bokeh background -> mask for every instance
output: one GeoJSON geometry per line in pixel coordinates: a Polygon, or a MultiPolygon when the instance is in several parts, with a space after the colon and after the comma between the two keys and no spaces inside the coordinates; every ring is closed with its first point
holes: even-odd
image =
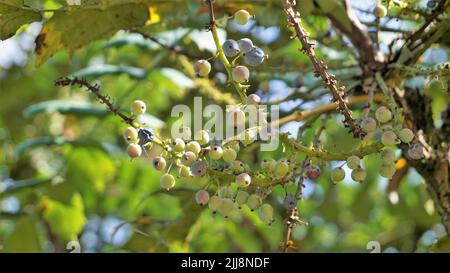
{"type": "MultiPolygon", "coordinates": [[[[276,221],[269,226],[260,221],[257,215],[244,208],[228,220],[194,204],[194,192],[204,181],[180,183],[169,193],[160,190],[158,173],[154,171],[148,159],[130,160],[126,154],[122,132],[126,125],[109,113],[89,93],[78,87],[55,87],[52,82],[59,77],[74,75],[99,83],[102,91],[111,96],[116,104],[126,111],[133,100],[142,98],[148,105],[148,122],[152,128],[167,136],[174,119],[169,117],[172,106],[179,104],[191,105],[195,96],[202,96],[205,103],[228,104],[232,91],[226,84],[226,76],[218,65],[214,66],[211,81],[196,79],[191,64],[198,58],[208,58],[214,55],[215,49],[210,34],[203,29],[209,17],[198,1],[178,1],[176,9],[172,4],[155,4],[147,31],[161,44],[177,47],[188,54],[183,56],[137,34],[119,32],[110,39],[94,42],[70,56],[66,53],[59,53],[37,68],[34,62],[34,41],[42,25],[36,22],[22,28],[16,36],[0,42],[0,252],[67,252],[80,250],[84,252],[274,252],[280,250],[284,229],[283,189],[277,187],[268,200],[275,208],[276,221]]],[[[403,176],[391,183],[378,175],[379,160],[375,154],[363,160],[369,175],[364,184],[355,183],[348,178],[337,186],[331,183],[328,172],[332,166],[324,167],[321,178],[315,182],[307,181],[303,199],[298,207],[302,219],[310,224],[294,229],[295,252],[371,252],[368,242],[375,241],[383,252],[449,252],[450,245],[423,180],[412,168],[406,169],[403,176]]],[[[218,15],[241,8],[248,8],[257,18],[244,26],[237,26],[231,20],[220,31],[221,38],[250,38],[271,56],[262,66],[252,70],[250,92],[259,94],[265,102],[278,101],[297,91],[299,97],[280,105],[283,114],[298,109],[310,109],[329,102],[330,97],[313,76],[308,58],[298,52],[298,41],[290,41],[284,17],[278,1],[216,1],[218,15]]],[[[318,41],[317,53],[345,85],[351,86],[359,70],[356,59],[348,52],[349,42],[331,27],[329,20],[313,7],[303,6],[312,1],[299,1],[304,23],[313,38],[318,41]]],[[[345,131],[337,115],[327,121],[322,143],[328,149],[345,150],[358,144],[345,131]]],[[[420,21],[413,13],[401,13],[394,8],[389,12],[392,17],[381,20],[383,26],[407,31],[417,29],[420,21]]],[[[301,123],[293,122],[281,128],[308,143],[324,117],[316,117],[301,123]],[[309,128],[300,131],[300,125],[309,128]]],[[[448,47],[436,45],[427,50],[420,62],[425,66],[448,62],[448,47]]],[[[374,19],[371,12],[377,1],[351,1],[358,17],[371,29],[374,19]]],[[[269,153],[259,153],[251,146],[239,155],[242,160],[252,164],[264,157],[282,157],[282,149],[269,153]]],[[[379,35],[381,51],[387,52],[387,46],[398,34],[383,30],[379,35]]],[[[49,9],[60,7],[58,1],[26,1],[30,6],[49,9]]],[[[418,10],[425,10],[427,1],[396,1],[418,10]]],[[[426,81],[422,76],[408,79],[409,85],[421,88],[426,81]]],[[[356,105],[354,113],[358,116],[362,105],[356,105]]],[[[436,116],[437,127],[442,121],[436,116]]],[[[334,162],[333,167],[343,162],[334,162]]]]}

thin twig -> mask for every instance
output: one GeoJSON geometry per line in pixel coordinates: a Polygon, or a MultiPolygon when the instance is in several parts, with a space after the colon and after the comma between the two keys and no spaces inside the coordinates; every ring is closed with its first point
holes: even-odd
{"type": "Polygon", "coordinates": [[[343,98],[344,94],[344,87],[337,87],[337,83],[334,75],[327,72],[328,66],[321,60],[316,57],[313,47],[315,45],[309,41],[306,31],[300,24],[299,14],[294,11],[293,7],[296,1],[282,0],[283,8],[287,15],[289,26],[294,28],[296,36],[302,44],[302,52],[309,57],[314,67],[316,77],[321,77],[325,84],[333,95],[333,102],[337,102],[339,111],[345,118],[343,122],[346,127],[348,127],[353,136],[357,138],[361,138],[365,136],[365,134],[357,122],[352,118],[352,114],[345,102],[343,98]]]}
{"type": "Polygon", "coordinates": [[[90,92],[94,94],[96,98],[100,103],[105,104],[108,109],[114,114],[118,116],[126,123],[134,127],[134,119],[128,116],[121,112],[119,108],[115,106],[108,95],[104,95],[100,93],[100,86],[97,84],[92,85],[84,79],[80,79],[76,77],[73,78],[64,77],[54,81],[55,86],[70,86],[79,85],[80,87],[84,87],[90,92]]]}

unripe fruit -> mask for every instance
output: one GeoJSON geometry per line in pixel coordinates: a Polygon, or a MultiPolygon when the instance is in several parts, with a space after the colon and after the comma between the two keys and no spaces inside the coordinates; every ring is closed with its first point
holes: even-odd
{"type": "Polygon", "coordinates": [[[207,171],[208,168],[205,162],[200,160],[195,162],[191,165],[191,172],[194,176],[201,177],[205,175],[207,171]]]}
{"type": "Polygon", "coordinates": [[[219,188],[218,192],[218,196],[222,198],[232,198],[234,194],[233,190],[229,187],[228,186],[224,186],[220,188],[219,188]]]}
{"type": "Polygon", "coordinates": [[[237,141],[231,141],[233,142],[229,142],[227,145],[227,147],[231,148],[237,152],[237,154],[240,150],[239,142],[237,141]]]}
{"type": "Polygon", "coordinates": [[[315,165],[307,165],[305,169],[305,173],[308,178],[312,180],[319,178],[321,172],[319,167],[315,165]]]}
{"type": "Polygon", "coordinates": [[[125,140],[129,143],[136,143],[138,140],[138,132],[135,128],[130,126],[131,127],[127,127],[123,135],[125,140]]]}
{"type": "Polygon", "coordinates": [[[375,113],[376,119],[381,123],[385,123],[391,120],[392,118],[392,114],[390,110],[386,107],[384,106],[382,106],[378,108],[375,113]]]}
{"type": "Polygon", "coordinates": [[[233,111],[229,112],[230,125],[236,127],[245,123],[246,117],[245,112],[240,109],[234,109],[233,111]]]}
{"type": "Polygon", "coordinates": [[[247,202],[248,207],[253,211],[259,207],[261,206],[262,201],[261,197],[255,194],[253,194],[249,196],[247,202]]]}
{"type": "Polygon", "coordinates": [[[260,96],[259,96],[255,94],[251,94],[247,97],[246,101],[247,105],[258,105],[261,101],[261,100],[260,96]]]}
{"type": "Polygon", "coordinates": [[[236,56],[240,51],[239,48],[238,43],[234,40],[229,39],[224,42],[222,46],[223,50],[223,51],[226,56],[231,58],[236,56]]]}
{"type": "Polygon", "coordinates": [[[221,157],[222,159],[223,151],[222,147],[218,146],[212,146],[209,152],[209,155],[212,160],[219,160],[221,157]]]}
{"type": "Polygon", "coordinates": [[[182,163],[187,166],[189,166],[196,160],[196,156],[193,152],[189,151],[186,151],[181,158],[182,163]]]}
{"type": "Polygon", "coordinates": [[[160,179],[160,186],[164,189],[169,190],[175,186],[175,179],[171,174],[167,174],[167,172],[165,175],[164,173],[160,179]]]}
{"type": "Polygon", "coordinates": [[[230,216],[233,211],[234,207],[234,203],[231,199],[227,198],[223,198],[220,203],[219,211],[225,218],[229,218],[227,217],[230,216]]]}
{"type": "Polygon", "coordinates": [[[240,65],[235,67],[232,70],[232,77],[235,82],[239,83],[243,83],[247,81],[248,81],[250,72],[248,68],[244,66],[240,65]]]}
{"type": "Polygon", "coordinates": [[[246,38],[243,38],[238,41],[239,48],[241,52],[247,53],[249,51],[253,48],[253,43],[250,39],[246,38]]]}
{"type": "Polygon", "coordinates": [[[152,159],[152,165],[156,170],[160,171],[165,169],[166,165],[166,160],[162,157],[158,156],[152,159]]]}
{"type": "Polygon", "coordinates": [[[273,207],[269,204],[266,203],[262,205],[260,209],[259,214],[260,219],[264,222],[269,223],[273,221],[273,207]]]}
{"type": "Polygon", "coordinates": [[[243,143],[243,145],[247,146],[251,144],[256,141],[256,134],[254,130],[249,129],[245,131],[244,132],[241,142],[243,143]]]}
{"type": "Polygon", "coordinates": [[[360,168],[360,161],[361,161],[359,157],[354,155],[353,155],[347,158],[347,164],[348,168],[352,169],[353,170],[358,168],[359,166],[360,168]]]}
{"type": "Polygon", "coordinates": [[[244,54],[244,61],[247,65],[252,66],[257,66],[261,64],[264,60],[265,58],[265,54],[263,50],[261,48],[254,46],[251,50],[244,54]]]}
{"type": "Polygon", "coordinates": [[[131,112],[136,116],[144,114],[146,111],[146,104],[141,100],[135,100],[131,105],[131,112]]]}
{"type": "Polygon", "coordinates": [[[396,171],[396,168],[394,164],[391,164],[387,165],[382,165],[380,169],[380,175],[383,177],[390,179],[392,178],[396,171]]]}
{"type": "Polygon", "coordinates": [[[190,151],[194,153],[196,155],[198,155],[200,153],[201,149],[201,147],[199,143],[195,141],[193,141],[189,142],[189,143],[185,145],[185,149],[186,151],[190,151]]]}
{"type": "Polygon", "coordinates": [[[144,145],[148,143],[153,141],[154,137],[154,133],[152,129],[146,128],[140,128],[138,132],[138,136],[140,145],[144,145]]]}
{"type": "Polygon", "coordinates": [[[127,148],[127,152],[130,157],[133,158],[139,157],[142,153],[142,149],[140,145],[134,143],[130,143],[127,148]]]}
{"type": "Polygon", "coordinates": [[[240,209],[241,207],[241,206],[247,202],[249,195],[246,191],[239,190],[236,195],[235,200],[235,201],[238,205],[240,209]]]}
{"type": "Polygon", "coordinates": [[[423,148],[422,145],[415,143],[409,148],[407,153],[410,158],[413,159],[417,160],[423,158],[424,156],[423,148]]]}
{"type": "Polygon", "coordinates": [[[221,203],[221,198],[215,195],[211,197],[208,204],[209,208],[215,213],[218,209],[219,210],[221,203]]]}
{"type": "Polygon", "coordinates": [[[205,145],[205,144],[209,143],[210,139],[209,133],[208,132],[204,130],[200,130],[195,134],[195,138],[201,145],[205,145]]]}
{"type": "Polygon", "coordinates": [[[245,25],[249,20],[252,17],[248,11],[242,9],[235,12],[234,16],[234,20],[237,24],[241,25],[245,25]]]}
{"type": "Polygon", "coordinates": [[[366,176],[367,175],[365,170],[360,167],[358,168],[353,170],[351,174],[351,178],[355,181],[359,181],[360,182],[364,180],[365,180],[366,176]]]}
{"type": "Polygon", "coordinates": [[[179,132],[181,136],[182,139],[186,141],[191,140],[192,134],[192,133],[190,128],[186,126],[183,126],[179,128],[179,132]]]}
{"type": "Polygon", "coordinates": [[[386,16],[387,15],[387,11],[386,7],[380,4],[376,6],[374,11],[374,15],[379,18],[382,18],[386,16]]]}
{"type": "Polygon", "coordinates": [[[332,181],[337,182],[342,181],[345,177],[345,172],[342,168],[338,167],[338,168],[333,169],[330,176],[332,181]]]}
{"type": "Polygon", "coordinates": [[[178,152],[183,152],[185,148],[185,144],[184,140],[177,138],[172,141],[172,150],[175,152],[180,153],[178,152]]]}
{"type": "Polygon", "coordinates": [[[206,76],[210,73],[211,69],[211,65],[208,61],[204,60],[199,60],[195,62],[194,66],[194,70],[197,75],[201,77],[205,77],[206,76]]]}
{"type": "Polygon", "coordinates": [[[231,170],[233,170],[235,172],[241,173],[245,171],[244,166],[243,162],[242,162],[238,160],[235,160],[231,162],[230,165],[231,170]]]}
{"type": "Polygon", "coordinates": [[[391,146],[396,144],[396,141],[397,137],[393,131],[384,131],[381,137],[381,143],[386,146],[391,146]]]}
{"type": "Polygon", "coordinates": [[[281,160],[277,162],[275,166],[275,175],[281,177],[287,175],[289,171],[289,166],[287,162],[281,160]]]}
{"type": "Polygon", "coordinates": [[[391,164],[395,162],[396,158],[395,152],[392,150],[383,150],[381,153],[381,158],[382,164],[387,165],[391,164]]]}
{"type": "Polygon", "coordinates": [[[190,177],[191,175],[191,173],[190,168],[184,165],[181,165],[179,168],[178,176],[182,178],[190,177]]]}
{"type": "Polygon", "coordinates": [[[377,127],[377,123],[376,123],[375,119],[374,119],[370,117],[364,117],[360,122],[362,130],[367,133],[369,133],[375,131],[377,127]]]}
{"type": "Polygon", "coordinates": [[[248,187],[251,183],[251,176],[246,173],[242,173],[236,177],[236,182],[237,186],[241,188],[248,187]]]}
{"type": "Polygon", "coordinates": [[[398,136],[401,141],[405,143],[410,143],[414,138],[414,134],[411,129],[405,128],[404,128],[399,131],[398,136]]]}
{"type": "Polygon", "coordinates": [[[235,150],[229,147],[227,147],[223,152],[223,160],[228,163],[229,163],[235,160],[237,156],[237,154],[235,150]]]}
{"type": "Polygon", "coordinates": [[[275,168],[277,163],[274,159],[270,158],[266,159],[263,159],[261,163],[261,166],[262,170],[267,171],[265,172],[270,172],[274,171],[275,168]]]}
{"type": "Polygon", "coordinates": [[[195,199],[197,203],[198,204],[202,206],[207,204],[210,198],[210,196],[208,192],[204,190],[200,190],[196,192],[195,199]]]}

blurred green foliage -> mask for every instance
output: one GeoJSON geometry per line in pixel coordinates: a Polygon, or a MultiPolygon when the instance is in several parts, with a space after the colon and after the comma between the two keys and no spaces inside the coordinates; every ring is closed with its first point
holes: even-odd
{"type": "MultiPolygon", "coordinates": [[[[16,66],[1,70],[0,89],[0,252],[64,252],[69,241],[80,241],[82,252],[123,251],[156,252],[277,252],[283,239],[285,210],[282,206],[284,191],[277,187],[269,198],[276,211],[276,221],[270,226],[263,223],[256,214],[245,208],[228,219],[198,206],[194,200],[194,193],[205,181],[179,182],[174,190],[168,193],[159,188],[159,175],[145,158],[129,162],[122,134],[125,124],[105,110],[90,94],[79,88],[56,88],[52,82],[59,77],[77,75],[99,83],[102,90],[113,98],[116,105],[128,112],[128,106],[135,98],[147,101],[150,125],[166,136],[174,119],[170,118],[171,106],[178,104],[191,105],[193,96],[203,96],[204,104],[229,101],[233,89],[216,78],[207,83],[194,77],[189,58],[169,51],[138,35],[119,32],[109,40],[97,40],[118,29],[131,26],[125,23],[103,25],[105,32],[92,22],[97,16],[80,13],[88,17],[74,16],[72,28],[52,42],[63,46],[84,47],[74,53],[71,59],[62,51],[38,67],[34,66],[44,61],[31,54],[29,62],[24,67],[16,66]],[[78,31],[88,31],[89,37],[81,39],[78,31]]],[[[374,154],[364,161],[369,176],[365,183],[357,184],[349,179],[336,186],[331,183],[327,166],[319,180],[306,183],[305,196],[298,206],[301,218],[310,224],[294,229],[295,251],[308,252],[367,252],[366,245],[371,241],[378,241],[383,251],[413,251],[448,252],[450,247],[422,178],[411,168],[399,183],[397,204],[391,204],[387,191],[387,181],[378,176],[379,161],[374,154]]],[[[264,44],[253,31],[253,38],[271,56],[266,63],[252,73],[249,92],[256,92],[261,84],[268,80],[280,80],[293,89],[299,74],[304,80],[303,89],[315,86],[308,59],[298,52],[298,43],[290,40],[279,4],[271,1],[216,1],[219,16],[244,6],[256,15],[258,27],[278,26],[281,33],[272,41],[264,44]]],[[[205,9],[196,1],[178,1],[178,7],[160,1],[152,6],[152,19],[144,30],[168,45],[176,45],[193,56],[211,57],[209,34],[202,28],[209,21],[205,9]]],[[[312,37],[324,43],[318,49],[318,56],[325,59],[340,79],[350,78],[345,68],[357,65],[353,57],[344,50],[339,36],[329,34],[330,23],[307,1],[299,1],[305,8],[305,24],[312,37]]],[[[322,143],[328,149],[347,150],[356,145],[336,116],[328,121],[322,143]]],[[[251,145],[241,156],[243,161],[253,164],[263,157],[280,158],[283,154],[282,148],[274,152],[256,153],[251,145]]],[[[310,126],[299,133],[301,139],[308,144],[321,121],[307,120],[310,126]]],[[[58,8],[66,1],[25,1],[34,7],[58,8]]],[[[228,27],[227,37],[238,39],[252,34],[228,27]]],[[[301,107],[308,108],[328,102],[326,98],[301,107]]],[[[295,192],[294,186],[289,186],[286,191],[295,192]]],[[[213,73],[221,73],[216,67],[213,73]]],[[[320,87],[313,92],[324,91],[320,87]]]]}

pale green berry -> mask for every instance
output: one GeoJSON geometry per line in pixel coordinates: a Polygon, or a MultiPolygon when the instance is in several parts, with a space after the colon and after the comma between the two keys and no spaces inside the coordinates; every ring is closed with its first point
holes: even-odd
{"type": "Polygon", "coordinates": [[[386,107],[384,106],[382,106],[378,108],[375,113],[376,119],[381,123],[385,123],[391,120],[392,118],[392,114],[390,110],[386,107]]]}
{"type": "Polygon", "coordinates": [[[273,208],[270,204],[264,203],[260,208],[259,212],[259,216],[262,221],[266,223],[271,223],[273,220],[273,212],[274,212],[273,208]]]}
{"type": "Polygon", "coordinates": [[[220,188],[219,188],[218,192],[218,196],[222,198],[232,198],[234,194],[233,190],[229,187],[228,186],[224,186],[220,188]]]}
{"type": "Polygon", "coordinates": [[[229,142],[227,145],[227,147],[229,147],[236,151],[237,154],[240,150],[239,142],[237,141],[231,141],[233,142],[229,142]]]}
{"type": "Polygon", "coordinates": [[[129,157],[134,158],[139,157],[142,153],[142,149],[140,145],[134,143],[130,143],[127,148],[127,152],[129,156],[129,157]]]}
{"type": "Polygon", "coordinates": [[[354,155],[351,156],[347,158],[347,163],[346,161],[348,168],[349,168],[353,170],[358,168],[359,166],[360,168],[360,161],[361,161],[359,157],[354,155]]]}
{"type": "Polygon", "coordinates": [[[246,104],[249,105],[256,105],[260,104],[261,100],[260,96],[259,96],[255,94],[252,94],[248,96],[246,100],[246,104]]]}
{"type": "Polygon", "coordinates": [[[206,205],[209,201],[210,197],[209,193],[205,190],[200,190],[196,192],[195,199],[197,203],[198,204],[202,206],[202,205],[206,205]]]}
{"type": "Polygon", "coordinates": [[[172,146],[172,150],[175,152],[180,153],[178,152],[183,152],[185,148],[185,143],[183,139],[177,138],[178,139],[174,139],[171,144],[172,146]]]}
{"type": "Polygon", "coordinates": [[[160,171],[165,169],[166,165],[166,161],[163,157],[159,156],[155,157],[154,157],[152,161],[152,165],[156,170],[160,171]]]}
{"type": "Polygon", "coordinates": [[[395,173],[396,171],[396,169],[395,164],[392,164],[388,165],[382,165],[380,169],[380,175],[386,178],[391,179],[395,173]]]}
{"type": "Polygon", "coordinates": [[[242,188],[247,187],[251,184],[251,177],[247,173],[243,173],[237,176],[235,181],[238,187],[242,188]]]}
{"type": "Polygon", "coordinates": [[[209,157],[213,160],[219,160],[221,157],[222,159],[223,151],[222,147],[218,146],[212,146],[210,149],[209,153],[209,157]]]}
{"type": "Polygon", "coordinates": [[[382,18],[386,16],[387,15],[387,11],[386,7],[380,4],[376,6],[374,11],[374,15],[379,18],[382,18]]]}
{"type": "Polygon", "coordinates": [[[234,206],[235,205],[233,201],[229,198],[224,198],[220,201],[219,212],[226,218],[228,218],[231,214],[233,212],[234,206]]]}
{"type": "Polygon", "coordinates": [[[160,179],[160,186],[164,189],[169,190],[175,186],[175,179],[171,174],[167,174],[167,172],[165,175],[164,173],[160,179]]]}
{"type": "Polygon", "coordinates": [[[407,128],[404,128],[399,131],[398,136],[401,141],[405,143],[409,143],[414,139],[414,135],[413,131],[407,128]]]}
{"type": "Polygon", "coordinates": [[[183,126],[179,128],[179,132],[181,136],[182,139],[186,141],[191,140],[192,134],[192,133],[190,128],[186,126],[183,126]]]}
{"type": "Polygon", "coordinates": [[[138,130],[137,132],[136,128],[129,126],[131,127],[127,127],[123,134],[125,140],[129,143],[137,143],[138,141],[138,130]]]}
{"type": "Polygon", "coordinates": [[[338,168],[333,169],[330,176],[332,181],[337,182],[342,181],[345,177],[345,172],[342,168],[338,167],[338,168]]]}
{"type": "Polygon", "coordinates": [[[256,139],[256,134],[254,130],[246,130],[243,135],[243,139],[240,141],[246,146],[247,146],[253,143],[256,139]]]}
{"type": "Polygon", "coordinates": [[[141,100],[135,100],[131,105],[131,112],[136,116],[144,114],[146,111],[146,104],[141,100]]]}
{"type": "Polygon", "coordinates": [[[231,162],[230,165],[231,170],[233,170],[235,172],[241,173],[245,170],[243,162],[242,162],[238,160],[235,160],[231,162]]]}
{"type": "Polygon", "coordinates": [[[276,176],[282,177],[288,174],[289,170],[289,164],[285,161],[281,161],[283,160],[279,161],[278,161],[275,166],[275,170],[274,171],[276,176]]]}
{"type": "Polygon", "coordinates": [[[228,163],[230,163],[236,159],[237,155],[236,151],[233,149],[229,147],[227,147],[223,152],[223,160],[228,163]]]}
{"type": "Polygon", "coordinates": [[[221,198],[215,195],[211,197],[208,203],[209,208],[215,213],[217,211],[218,211],[221,205],[221,198]]]}
{"type": "Polygon", "coordinates": [[[395,152],[392,150],[383,150],[381,153],[381,160],[383,164],[387,165],[391,164],[395,162],[396,158],[395,152]]]}
{"type": "Polygon", "coordinates": [[[262,200],[260,196],[256,194],[253,194],[248,197],[247,204],[251,211],[253,211],[262,205],[262,200]]]}
{"type": "Polygon", "coordinates": [[[274,171],[277,163],[274,159],[270,158],[266,158],[268,159],[263,159],[261,163],[261,169],[267,172],[271,172],[274,171]]]}
{"type": "Polygon", "coordinates": [[[196,160],[197,156],[191,151],[188,151],[184,153],[181,158],[181,161],[184,165],[189,166],[196,160]]]}
{"type": "Polygon", "coordinates": [[[191,173],[190,168],[184,165],[181,165],[179,168],[178,176],[182,178],[190,177],[191,175],[191,173]]]}
{"type": "Polygon", "coordinates": [[[235,12],[234,16],[234,20],[237,24],[241,25],[245,25],[249,20],[252,16],[251,15],[248,11],[242,9],[235,12]]]}
{"type": "Polygon", "coordinates": [[[210,73],[211,69],[211,65],[208,61],[204,60],[199,60],[195,62],[194,66],[194,70],[197,75],[201,77],[205,77],[206,76],[210,73]]]}
{"type": "Polygon", "coordinates": [[[209,143],[210,139],[209,133],[208,132],[204,130],[199,130],[195,135],[195,140],[196,140],[200,143],[198,144],[204,145],[208,143],[209,143]]]}
{"type": "Polygon", "coordinates": [[[190,141],[189,143],[185,145],[185,149],[186,151],[190,151],[194,153],[196,155],[198,155],[200,153],[201,149],[201,145],[196,141],[190,141]]]}
{"type": "Polygon", "coordinates": [[[205,175],[208,169],[208,167],[206,163],[204,161],[200,160],[193,163],[192,164],[190,168],[191,170],[191,172],[194,176],[201,177],[205,175]]]}
{"type": "Polygon", "coordinates": [[[361,127],[364,132],[369,133],[375,131],[377,127],[377,123],[376,123],[375,119],[374,119],[370,117],[364,117],[361,121],[360,123],[361,127]]]}
{"type": "Polygon", "coordinates": [[[234,67],[232,70],[232,77],[235,82],[239,83],[243,83],[248,81],[250,73],[249,69],[247,67],[241,65],[234,67]]]}
{"type": "Polygon", "coordinates": [[[391,146],[396,144],[397,137],[395,133],[392,131],[384,131],[381,137],[381,143],[386,146],[391,146]]]}
{"type": "Polygon", "coordinates": [[[358,182],[364,181],[367,175],[365,170],[360,167],[359,168],[352,170],[351,177],[354,181],[360,181],[358,182]]]}
{"type": "Polygon", "coordinates": [[[240,209],[243,204],[247,203],[247,202],[249,195],[246,191],[239,190],[236,195],[235,200],[235,201],[238,205],[240,209]]]}

